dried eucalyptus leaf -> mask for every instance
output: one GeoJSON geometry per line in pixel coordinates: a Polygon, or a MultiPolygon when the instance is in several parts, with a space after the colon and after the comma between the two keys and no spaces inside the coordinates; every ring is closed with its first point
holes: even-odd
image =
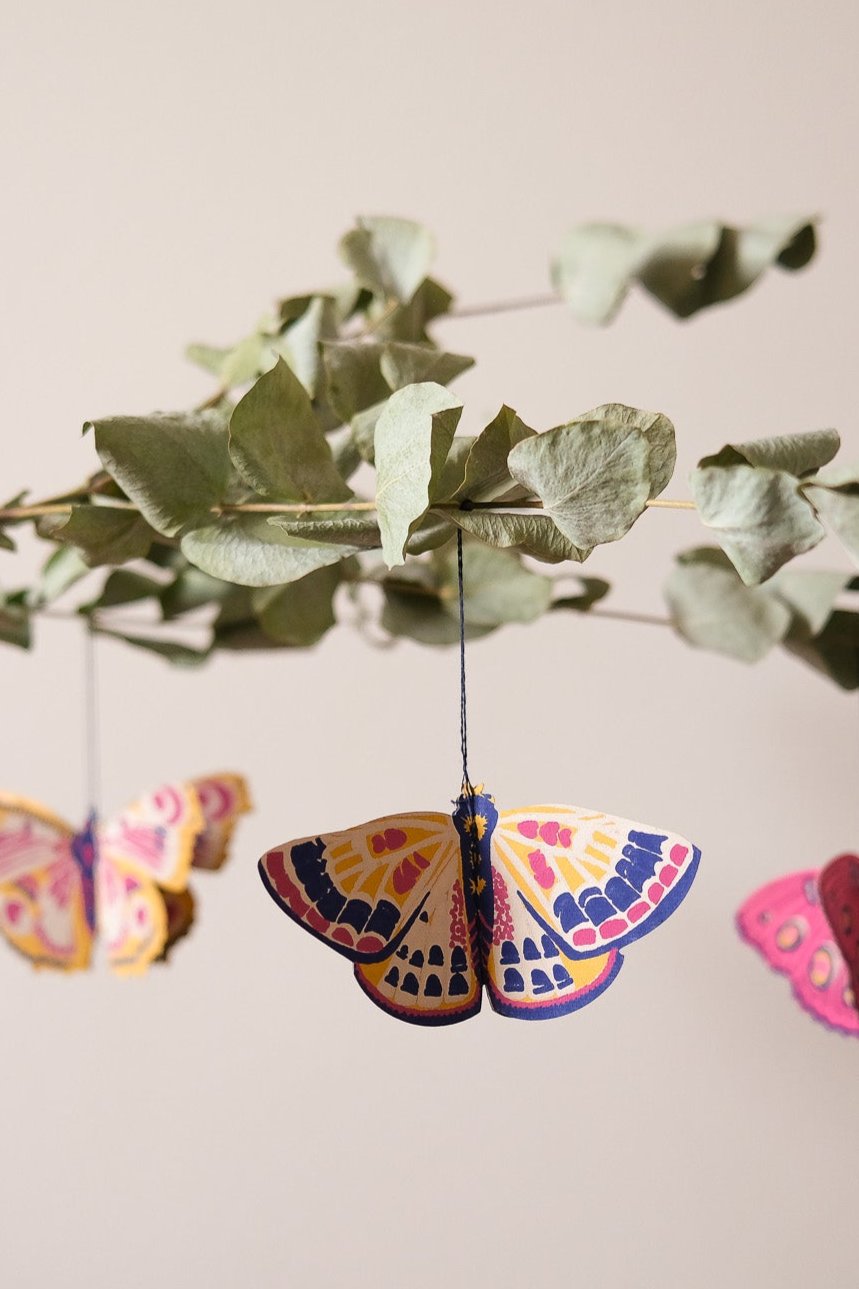
{"type": "Polygon", "coordinates": [[[25,649],[30,649],[32,642],[29,610],[18,596],[0,596],[0,641],[25,649]]]}
{"type": "Polygon", "coordinates": [[[703,458],[700,464],[730,465],[743,463],[753,466],[783,471],[798,478],[818,470],[833,459],[840,447],[840,436],[834,428],[772,437],[742,443],[728,444],[717,454],[703,458]]]}
{"type": "Polygon", "coordinates": [[[297,647],[308,647],[318,642],[335,623],[333,597],[341,578],[340,568],[335,566],[319,569],[284,587],[273,587],[253,592],[252,601],[259,623],[266,635],[281,644],[297,647]]]}
{"type": "Polygon", "coordinates": [[[682,553],[664,588],[674,627],[690,644],[748,662],[760,661],[787,633],[792,619],[791,609],[763,588],[745,586],[725,554],[713,548],[700,548],[682,553]]]}
{"type": "Polygon", "coordinates": [[[215,578],[245,586],[257,587],[278,585],[295,581],[318,568],[333,564],[357,551],[358,547],[316,544],[282,533],[263,518],[255,515],[236,515],[187,533],[181,541],[182,552],[190,562],[215,578]]]}
{"type": "Polygon", "coordinates": [[[573,545],[583,551],[622,537],[646,508],[647,501],[656,495],[672,472],[675,452],[673,427],[666,417],[641,413],[642,424],[620,418],[577,421],[521,441],[509,453],[508,464],[512,477],[542,499],[544,510],[573,545]]]}
{"type": "Polygon", "coordinates": [[[315,296],[300,316],[288,325],[282,336],[271,344],[272,353],[285,360],[312,399],[316,395],[319,382],[321,364],[320,343],[337,335],[333,301],[324,296],[315,296]]]}
{"type": "Polygon", "coordinates": [[[375,432],[380,415],[387,405],[387,399],[356,414],[351,420],[351,429],[355,444],[363,460],[370,464],[375,464],[375,432]]]}
{"type": "Polygon", "coordinates": [[[639,230],[611,224],[585,224],[573,229],[565,238],[552,264],[552,280],[556,288],[569,305],[576,317],[585,322],[603,324],[610,322],[616,314],[626,295],[647,247],[648,236],[639,230]]]}
{"type": "Polygon", "coordinates": [[[686,224],[657,233],[611,224],[586,224],[573,229],[566,237],[552,266],[553,283],[581,321],[606,324],[614,317],[634,280],[678,317],[686,318],[706,307],[732,298],[747,290],[773,264],[791,271],[803,267],[813,256],[816,246],[814,219],[789,217],[764,220],[742,229],[708,221],[686,224]]]}
{"type": "Polygon", "coordinates": [[[0,549],[13,552],[16,550],[15,542],[8,534],[4,528],[0,527],[0,549]]]}
{"type": "Polygon", "coordinates": [[[719,458],[706,458],[690,475],[691,489],[702,523],[711,528],[745,583],[755,585],[767,579],[791,558],[812,548],[824,537],[824,530],[794,476],[783,471],[743,464],[705,464],[719,458]]]}
{"type": "Polygon", "coordinates": [[[672,422],[662,413],[648,411],[618,403],[610,403],[597,406],[575,418],[573,424],[589,422],[605,422],[620,426],[630,426],[640,431],[646,438],[650,447],[649,468],[651,479],[649,500],[659,496],[671,480],[676,463],[676,437],[672,422]]]}
{"type": "Polygon", "coordinates": [[[570,560],[579,563],[583,562],[591,552],[578,547],[563,534],[549,515],[540,513],[502,512],[483,510],[456,510],[443,512],[451,522],[489,546],[517,549],[523,554],[548,563],[557,563],[570,560]]]}
{"type": "Polygon", "coordinates": [[[430,512],[420,523],[409,538],[406,547],[407,555],[417,555],[438,549],[450,541],[456,531],[454,526],[446,516],[442,517],[430,512]]]}
{"type": "Polygon", "coordinates": [[[766,269],[774,265],[793,270],[805,266],[813,256],[816,244],[814,224],[807,216],[767,219],[747,228],[719,227],[717,245],[710,254],[704,254],[697,263],[688,263],[688,272],[676,259],[677,231],[665,242],[652,247],[638,272],[642,285],[679,317],[686,318],[706,307],[729,300],[749,289],[766,269]]]}
{"type": "Polygon", "coordinates": [[[373,325],[373,332],[377,339],[388,339],[416,343],[429,341],[427,327],[435,319],[449,312],[453,297],[442,285],[428,277],[420,285],[411,300],[392,309],[387,307],[376,315],[373,325]]]}
{"type": "Polygon", "coordinates": [[[221,604],[236,590],[230,582],[215,578],[195,567],[190,566],[181,570],[172,582],[161,588],[159,597],[163,620],[169,621],[209,604],[221,604]]]}
{"type": "Polygon", "coordinates": [[[63,545],[54,550],[43,566],[36,583],[27,594],[27,604],[31,607],[41,607],[52,603],[91,571],[90,567],[84,560],[79,550],[73,545],[63,545]]]}
{"type": "Polygon", "coordinates": [[[221,414],[209,411],[172,414],[156,414],[149,417],[117,417],[89,422],[85,428],[94,428],[96,448],[104,468],[134,503],[151,526],[164,536],[175,536],[184,529],[203,522],[224,497],[230,474],[227,427],[221,414]]]}
{"type": "Polygon", "coordinates": [[[275,367],[261,377],[236,406],[231,417],[229,433],[229,453],[242,478],[260,495],[277,500],[320,501],[343,501],[353,494],[337,472],[329,444],[314,413],[307,393],[300,381],[283,360],[279,358],[275,367]]]}
{"type": "Polygon", "coordinates": [[[512,408],[503,405],[496,416],[473,441],[466,460],[463,479],[454,496],[454,500],[488,501],[506,497],[515,486],[508,468],[508,457],[512,448],[525,439],[534,437],[536,432],[526,425],[512,408]]]}
{"type": "Polygon", "coordinates": [[[826,525],[837,537],[853,559],[859,563],[859,465],[841,465],[822,470],[810,480],[803,484],[802,490],[826,525]]]}
{"type": "MultiPolygon", "coordinates": [[[[551,579],[526,568],[516,553],[469,542],[463,552],[463,592],[466,621],[473,626],[492,627],[508,623],[530,623],[547,611],[551,601],[553,584],[551,579]]],[[[442,602],[447,612],[458,621],[458,575],[456,554],[452,552],[443,559],[444,579],[442,586],[442,602]]]]}
{"type": "Polygon", "coordinates": [[[774,594],[790,608],[794,618],[790,633],[800,632],[812,637],[821,632],[833,612],[837,599],[847,587],[851,579],[850,574],[821,570],[802,570],[782,569],[769,582],[767,590],[774,594]]]}
{"type": "Polygon", "coordinates": [[[326,375],[328,397],[334,409],[343,421],[350,421],[357,413],[385,400],[391,391],[381,371],[381,361],[385,348],[383,343],[364,340],[326,341],[322,346],[322,358],[326,375]]]}
{"type": "Polygon", "coordinates": [[[144,574],[131,569],[118,569],[109,574],[97,598],[86,605],[88,612],[136,603],[151,599],[159,600],[164,588],[163,583],[144,574]]]}
{"type": "Polygon", "coordinates": [[[377,508],[385,560],[389,567],[403,563],[408,538],[426,513],[438,487],[463,406],[442,386],[430,382],[410,386],[393,394],[380,414],[375,431],[375,461],[377,473],[377,508]]]}
{"type": "Polygon", "coordinates": [[[134,510],[98,505],[72,506],[69,515],[47,515],[38,522],[37,529],[41,536],[78,548],[87,566],[115,565],[146,556],[156,535],[154,531],[142,516],[134,510]]]}
{"type": "Polygon", "coordinates": [[[298,518],[290,516],[272,516],[268,521],[270,525],[293,537],[316,543],[334,544],[342,546],[350,546],[356,549],[379,549],[381,545],[381,535],[377,521],[372,513],[344,515],[322,518],[314,517],[298,518]]]}
{"type": "Polygon", "coordinates": [[[603,579],[592,577],[577,577],[581,588],[579,594],[560,597],[554,600],[550,606],[552,610],[558,609],[585,612],[608,595],[611,588],[609,583],[603,579]]]}
{"type": "Polygon", "coordinates": [[[859,612],[837,610],[832,613],[823,629],[815,637],[810,637],[802,630],[792,630],[784,641],[784,647],[792,654],[835,682],[839,687],[848,691],[859,689],[859,612]]]}
{"type": "Polygon", "coordinates": [[[381,372],[391,391],[396,391],[408,385],[428,381],[445,386],[474,365],[474,359],[468,356],[442,351],[430,345],[390,341],[384,347],[380,361],[381,372]]]}
{"type": "Polygon", "coordinates": [[[435,254],[435,242],[431,233],[421,225],[411,220],[391,217],[359,217],[356,228],[347,233],[340,241],[341,255],[361,285],[378,297],[408,302],[426,276],[435,254]]]}
{"type": "Polygon", "coordinates": [[[467,459],[475,442],[474,436],[456,436],[452,443],[437,486],[434,491],[434,499],[440,501],[446,501],[457,493],[464,480],[467,459]]]}
{"type": "Polygon", "coordinates": [[[100,625],[93,628],[98,635],[120,641],[161,657],[175,665],[187,667],[196,667],[205,663],[211,657],[211,645],[201,648],[196,648],[176,641],[160,639],[143,635],[122,632],[100,625]]]}

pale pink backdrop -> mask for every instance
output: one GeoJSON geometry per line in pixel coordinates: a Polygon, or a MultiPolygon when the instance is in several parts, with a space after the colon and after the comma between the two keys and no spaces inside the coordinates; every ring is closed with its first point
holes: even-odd
{"type": "MultiPolygon", "coordinates": [[[[171,966],[140,982],[36,976],[9,952],[0,954],[3,1003],[0,1281],[18,1289],[184,1286],[498,1286],[581,1284],[665,1289],[853,1285],[859,1046],[816,1028],[732,932],[733,909],[754,884],[858,844],[856,703],[782,655],[754,669],[688,650],[665,629],[555,615],[533,629],[510,628],[471,651],[472,767],[506,805],[563,798],[677,827],[703,846],[701,875],[685,907],[661,932],[631,949],[619,981],[598,1004],[562,1021],[526,1026],[490,1014],[439,1033],[400,1025],[366,1003],[345,964],[280,918],[256,880],[255,858],[267,843],[397,809],[442,808],[458,787],[456,657],[411,646],[375,653],[343,630],[311,653],[221,660],[196,675],[112,645],[102,648],[105,804],[118,804],[158,779],[232,766],[250,774],[259,810],[240,829],[233,863],[220,878],[200,879],[202,920],[171,966]]],[[[825,217],[820,261],[800,276],[776,273],[743,301],[679,326],[646,299],[633,298],[612,330],[586,331],[558,308],[443,325],[441,338],[480,361],[460,385],[471,431],[507,402],[540,429],[607,399],[665,410],[678,426],[681,462],[671,495],[686,496],[685,470],[724,440],[836,425],[856,451],[856,284],[859,277],[855,5],[632,3],[366,2],[48,3],[2,13],[3,491],[50,493],[84,476],[93,458],[78,429],[87,416],[189,405],[212,387],[180,354],[187,339],[231,342],[280,294],[337,280],[336,239],[358,212],[418,216],[439,234],[438,272],[469,304],[544,290],[548,254],[568,225],[590,217],[661,223],[715,214],[738,221],[769,213],[820,211],[825,217]]],[[[80,630],[46,622],[32,657],[1,650],[4,716],[0,784],[82,817],[80,630]]],[[[615,607],[657,612],[672,550],[702,540],[693,514],[653,513],[619,546],[598,551],[587,570],[616,580],[615,607]]],[[[816,551],[810,562],[847,566],[837,548],[816,551]]],[[[0,578],[8,586],[19,566],[2,555],[0,578]]]]}

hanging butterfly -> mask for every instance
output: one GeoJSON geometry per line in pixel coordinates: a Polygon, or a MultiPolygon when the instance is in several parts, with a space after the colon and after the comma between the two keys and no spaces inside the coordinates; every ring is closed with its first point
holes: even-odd
{"type": "Polygon", "coordinates": [[[251,807],[246,784],[239,775],[222,774],[162,787],[104,823],[92,816],[79,833],[39,803],[0,793],[0,932],[36,966],[70,971],[89,967],[95,934],[104,938],[108,962],[118,975],[141,974],[152,961],[165,958],[175,942],[189,931],[194,915],[194,901],[187,884],[191,868],[214,870],[223,865],[237,817],[251,807]]]}
{"type": "Polygon", "coordinates": [[[304,838],[270,849],[258,863],[264,886],[284,912],[352,961],[358,983],[374,1003],[401,1020],[437,1026],[466,1019],[479,1012],[484,985],[492,1007],[502,1015],[531,1020],[567,1014],[596,998],[614,980],[622,964],[622,949],[664,921],[688,893],[701,852],[679,836],[578,807],[542,806],[498,813],[492,798],[481,791],[464,789],[452,814],[416,813],[379,819],[346,831],[304,838]]]}
{"type": "Polygon", "coordinates": [[[739,933],[777,971],[788,976],[798,1003],[818,1021],[844,1034],[859,1036],[859,1013],[856,1008],[859,987],[859,856],[843,853],[820,870],[808,870],[787,875],[761,887],[744,902],[736,916],[739,933]]]}

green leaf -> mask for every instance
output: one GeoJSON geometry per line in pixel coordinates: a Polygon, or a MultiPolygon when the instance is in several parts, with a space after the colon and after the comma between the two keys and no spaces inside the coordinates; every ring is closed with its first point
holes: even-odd
{"type": "Polygon", "coordinates": [[[581,612],[585,612],[608,595],[611,588],[608,582],[599,578],[578,576],[577,580],[581,588],[579,594],[560,597],[554,600],[550,606],[552,610],[560,609],[581,612]]]}
{"type": "Polygon", "coordinates": [[[743,464],[783,471],[798,478],[817,470],[832,460],[840,446],[840,436],[835,429],[821,430],[773,437],[736,444],[727,444],[719,453],[703,458],[699,465],[726,465],[743,464]]]}
{"type": "Polygon", "coordinates": [[[775,575],[768,585],[767,590],[774,594],[790,608],[793,614],[792,634],[798,632],[813,637],[820,633],[831,616],[836,602],[851,580],[851,574],[821,570],[798,570],[784,569],[775,575]]]}
{"type": "Polygon", "coordinates": [[[647,247],[647,236],[639,230],[611,224],[585,224],[573,229],[565,238],[552,264],[552,281],[577,318],[587,323],[606,324],[613,319],[624,299],[647,247]]]}
{"type": "Polygon", "coordinates": [[[115,565],[146,556],[156,534],[140,514],[131,509],[115,509],[105,505],[81,505],[72,507],[69,515],[50,515],[39,520],[37,527],[39,535],[77,548],[88,566],[115,565]]]}
{"type": "Polygon", "coordinates": [[[305,647],[315,644],[335,623],[333,596],[340,582],[340,569],[335,566],[320,569],[284,587],[273,587],[255,592],[252,598],[254,608],[263,631],[278,643],[296,647],[305,647]]]}
{"type": "Polygon", "coordinates": [[[825,469],[802,485],[802,490],[826,525],[838,538],[853,559],[859,562],[859,466],[841,465],[825,469]]]}
{"type": "Polygon", "coordinates": [[[21,603],[18,597],[0,596],[0,641],[28,650],[31,646],[30,613],[25,604],[21,603]]]}
{"type": "Polygon", "coordinates": [[[283,335],[271,345],[274,354],[282,357],[299,380],[311,398],[316,396],[322,363],[320,349],[320,343],[336,335],[336,326],[333,315],[333,302],[325,296],[315,296],[298,319],[289,324],[283,335]]]}
{"type": "Polygon", "coordinates": [[[322,501],[345,500],[353,494],[337,472],[329,445],[313,411],[308,395],[301,382],[281,358],[274,368],[261,377],[236,406],[231,417],[229,435],[230,455],[244,480],[261,495],[277,500],[322,501]]]}
{"type": "Polygon", "coordinates": [[[520,441],[511,451],[507,462],[512,476],[542,500],[544,510],[573,545],[581,551],[622,538],[671,475],[675,454],[673,425],[663,415],[624,409],[630,416],[615,415],[577,421],[520,441]]]}
{"type": "Polygon", "coordinates": [[[389,567],[403,562],[407,540],[426,512],[438,486],[462,410],[462,405],[442,386],[432,383],[423,383],[410,386],[393,394],[380,414],[375,431],[375,460],[377,472],[377,507],[385,560],[389,567]]]}
{"type": "Polygon", "coordinates": [[[357,551],[358,547],[316,544],[282,533],[263,518],[255,515],[236,515],[187,533],[181,541],[182,552],[190,562],[215,578],[251,587],[272,586],[295,581],[318,568],[333,564],[357,551]]]}
{"type": "Polygon", "coordinates": [[[684,229],[678,230],[665,241],[652,246],[644,263],[639,269],[639,278],[643,286],[679,317],[686,318],[704,308],[733,298],[750,288],[766,269],[776,264],[783,268],[797,269],[810,262],[816,247],[814,224],[806,217],[786,217],[766,220],[744,229],[723,226],[718,229],[718,241],[712,253],[702,255],[696,263],[687,256],[678,261],[674,250],[684,229]]]}
{"type": "Polygon", "coordinates": [[[441,351],[430,345],[391,341],[385,345],[380,360],[381,373],[391,390],[396,391],[408,385],[429,381],[446,386],[459,375],[474,365],[474,359],[468,356],[441,351]]]}
{"type": "Polygon", "coordinates": [[[97,625],[94,629],[97,635],[118,640],[161,657],[175,665],[189,667],[197,667],[206,662],[211,656],[211,645],[203,648],[196,648],[176,641],[159,639],[154,637],[123,632],[97,625]]]}
{"type": "MultiPolygon", "coordinates": [[[[553,584],[550,578],[526,569],[516,553],[494,549],[475,543],[467,543],[463,553],[463,587],[466,621],[473,626],[492,627],[508,623],[530,623],[547,611],[551,601],[553,584]]],[[[454,551],[445,557],[444,605],[447,612],[458,621],[458,587],[457,558],[454,551]]]]}
{"type": "Polygon", "coordinates": [[[340,243],[341,254],[360,284],[377,296],[408,303],[426,276],[435,253],[434,239],[429,231],[416,222],[405,219],[388,217],[360,217],[357,222],[358,226],[343,237],[340,243]]]}
{"type": "Polygon", "coordinates": [[[471,445],[465,465],[464,476],[454,496],[455,500],[468,499],[474,501],[495,500],[508,495],[515,486],[508,468],[508,455],[517,443],[535,436],[535,432],[524,423],[513,409],[504,405],[493,420],[484,428],[471,445]]]}
{"type": "Polygon", "coordinates": [[[159,599],[164,589],[163,583],[134,570],[118,569],[108,576],[98,597],[86,606],[87,611],[114,607],[142,601],[150,598],[159,599]]]}
{"type": "Polygon", "coordinates": [[[744,585],[727,557],[719,549],[699,548],[682,553],[666,584],[665,592],[674,627],[690,644],[748,662],[759,661],[777,643],[784,638],[791,624],[791,609],[764,589],[744,585]]]}
{"type": "Polygon", "coordinates": [[[777,470],[743,464],[722,464],[724,456],[706,459],[691,473],[690,484],[702,523],[711,528],[745,583],[750,586],[764,581],[791,558],[814,547],[824,537],[824,530],[793,475],[777,470]]]}
{"type": "Polygon", "coordinates": [[[67,590],[90,572],[90,568],[74,546],[64,545],[54,550],[44,564],[36,584],[27,595],[27,604],[32,607],[40,607],[53,603],[67,590]]]}
{"type": "Polygon", "coordinates": [[[355,434],[350,425],[343,425],[328,435],[328,440],[337,472],[344,481],[348,480],[360,466],[363,459],[357,443],[355,434]]]}
{"type": "Polygon", "coordinates": [[[445,517],[462,529],[486,544],[500,548],[516,548],[523,554],[548,563],[557,563],[569,560],[582,563],[590,553],[590,548],[580,549],[563,534],[548,514],[501,512],[481,510],[443,511],[445,517]]]}
{"type": "Polygon", "coordinates": [[[687,224],[654,234],[614,224],[590,224],[577,227],[567,235],[552,266],[553,283],[582,321],[607,324],[615,315],[632,283],[636,280],[678,317],[685,318],[704,308],[732,298],[748,289],[770,265],[792,270],[802,267],[812,259],[816,244],[814,222],[806,217],[767,219],[742,230],[710,221],[687,224]]]}
{"type": "Polygon", "coordinates": [[[837,609],[831,615],[822,631],[812,638],[800,630],[791,632],[785,640],[784,645],[789,652],[835,682],[839,687],[849,691],[859,690],[859,613],[837,609]]]}
{"type": "MultiPolygon", "coordinates": [[[[451,614],[445,606],[445,601],[450,599],[451,593],[456,594],[456,582],[451,583],[451,570],[448,562],[440,561],[434,563],[411,563],[405,568],[385,577],[382,583],[385,599],[380,621],[380,626],[392,636],[409,638],[423,644],[434,645],[451,645],[459,642],[459,625],[457,616],[451,614]]],[[[486,635],[496,627],[474,623],[466,612],[466,639],[473,640],[486,635]]]]}
{"type": "Polygon", "coordinates": [[[442,516],[429,512],[419,524],[407,541],[406,551],[409,556],[417,555],[438,549],[446,544],[455,535],[455,528],[446,515],[442,516]]]}
{"type": "Polygon", "coordinates": [[[328,397],[334,409],[343,421],[350,421],[357,413],[387,399],[390,389],[381,371],[381,360],[385,346],[381,343],[364,340],[326,341],[322,347],[322,357],[326,375],[328,397]]]}
{"type": "Polygon", "coordinates": [[[434,491],[436,501],[446,501],[455,495],[463,483],[467,459],[475,441],[474,436],[456,436],[452,443],[440,477],[434,491]]]}
{"type": "Polygon", "coordinates": [[[370,512],[354,515],[344,515],[333,517],[300,519],[287,516],[272,516],[268,523],[286,534],[312,542],[350,546],[356,549],[377,549],[381,547],[381,535],[375,516],[370,512]]]}
{"type": "Polygon", "coordinates": [[[231,351],[228,347],[216,347],[203,344],[193,343],[186,346],[185,355],[190,361],[215,376],[219,376],[227,357],[231,351]]]}
{"type": "Polygon", "coordinates": [[[201,523],[222,500],[229,480],[230,470],[226,424],[218,413],[209,411],[140,417],[116,417],[87,423],[94,429],[97,452],[105,469],[135,503],[148,523],[164,536],[175,536],[186,528],[201,523]]]}
{"type": "Polygon", "coordinates": [[[351,428],[355,444],[363,460],[370,464],[375,464],[375,433],[380,415],[387,405],[386,399],[357,414],[352,418],[351,428]]]}
{"type": "Polygon", "coordinates": [[[162,588],[159,596],[162,615],[165,621],[169,621],[209,604],[221,604],[236,590],[230,582],[215,578],[195,567],[191,566],[180,570],[173,581],[162,588]]]}
{"type": "Polygon", "coordinates": [[[420,285],[411,300],[392,309],[388,307],[377,313],[372,325],[376,339],[389,339],[406,342],[421,343],[429,340],[427,329],[430,322],[449,312],[453,297],[442,285],[432,279],[427,278],[420,285]]]}

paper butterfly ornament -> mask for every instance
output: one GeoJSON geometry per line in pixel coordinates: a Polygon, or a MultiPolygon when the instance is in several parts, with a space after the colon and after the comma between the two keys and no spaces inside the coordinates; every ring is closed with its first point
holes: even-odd
{"type": "Polygon", "coordinates": [[[539,1020],[568,1013],[595,999],[614,980],[622,964],[622,949],[664,921],[686,895],[699,862],[699,851],[681,837],[629,821],[575,807],[542,806],[499,813],[491,797],[475,789],[463,791],[452,814],[416,813],[379,819],[353,829],[290,841],[265,853],[259,865],[263,883],[279,907],[310,932],[353,961],[357,982],[374,1003],[401,1020],[437,1026],[467,1019],[479,1012],[484,986],[493,1009],[505,1016],[539,1020]]]}
{"type": "Polygon", "coordinates": [[[187,885],[191,868],[217,870],[224,862],[237,817],[251,807],[245,781],[235,774],[222,774],[159,788],[105,823],[92,816],[79,833],[40,804],[0,793],[0,932],[36,966],[70,971],[89,967],[95,935],[103,937],[110,966],[120,975],[141,974],[153,960],[165,957],[175,942],[191,928],[195,904],[187,885]]]}
{"type": "Polygon", "coordinates": [[[859,978],[859,856],[843,853],[820,870],[807,870],[782,877],[758,889],[741,907],[736,919],[740,935],[761,954],[771,967],[789,978],[796,1001],[818,1021],[844,1034],[859,1036],[859,1014],[856,1009],[859,978]]]}

